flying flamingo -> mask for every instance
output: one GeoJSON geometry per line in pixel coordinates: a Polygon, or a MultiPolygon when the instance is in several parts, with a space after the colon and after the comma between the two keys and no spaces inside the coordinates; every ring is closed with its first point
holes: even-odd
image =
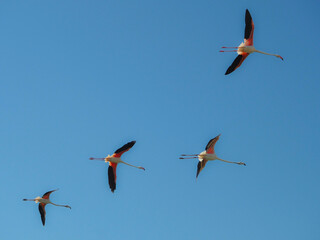
{"type": "Polygon", "coordinates": [[[122,146],[122,147],[115,151],[113,155],[111,156],[109,155],[105,158],[90,158],[90,160],[101,160],[109,163],[108,174],[109,185],[112,192],[116,189],[116,171],[117,165],[118,163],[122,163],[132,167],[138,168],[144,170],[146,169],[144,168],[139,166],[135,166],[127,163],[121,160],[121,155],[125,152],[131,149],[136,142],[137,141],[132,141],[122,146]]]}
{"type": "Polygon", "coordinates": [[[45,207],[47,204],[51,204],[55,206],[57,206],[69,208],[71,209],[71,207],[67,205],[59,205],[51,202],[49,198],[51,193],[58,190],[58,189],[50,191],[49,191],[45,193],[42,197],[39,197],[39,196],[34,199],[23,199],[23,201],[35,201],[35,203],[39,203],[39,211],[40,213],[43,226],[45,225],[45,220],[46,214],[45,207]]]}
{"type": "Polygon", "coordinates": [[[245,22],[246,26],[245,27],[244,42],[243,42],[238,46],[240,47],[221,47],[224,48],[235,48],[236,50],[225,51],[221,50],[220,52],[236,52],[239,54],[227,70],[225,74],[226,75],[230,74],[232,72],[242,65],[242,63],[250,53],[256,52],[268,55],[275,56],[283,60],[283,59],[280,55],[263,52],[255,49],[253,45],[253,41],[254,25],[252,18],[248,10],[249,9],[246,9],[245,22]]]}
{"type": "Polygon", "coordinates": [[[219,134],[219,135],[209,141],[204,151],[199,154],[195,154],[191,155],[182,154],[181,156],[189,156],[187,157],[180,157],[180,159],[191,159],[198,158],[199,160],[199,162],[197,166],[197,171],[196,178],[197,178],[199,174],[205,166],[208,161],[217,160],[223,161],[224,162],[237,164],[246,166],[246,164],[242,162],[233,162],[221,159],[215,154],[214,147],[216,143],[219,139],[221,134],[219,134]]]}

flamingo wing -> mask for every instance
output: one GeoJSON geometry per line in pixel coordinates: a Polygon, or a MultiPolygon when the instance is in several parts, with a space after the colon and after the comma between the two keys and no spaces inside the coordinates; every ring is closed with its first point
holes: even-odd
{"type": "Polygon", "coordinates": [[[58,190],[58,189],[50,191],[49,191],[45,193],[42,197],[44,199],[49,199],[51,193],[58,190]]]}
{"type": "Polygon", "coordinates": [[[114,152],[113,157],[121,157],[121,155],[125,152],[129,150],[133,147],[136,142],[137,141],[133,141],[129,142],[121,147],[121,148],[118,149],[114,152]]]}
{"type": "Polygon", "coordinates": [[[46,215],[45,206],[47,204],[41,203],[39,203],[39,211],[40,213],[43,226],[45,225],[45,219],[46,215]]]}
{"type": "Polygon", "coordinates": [[[246,10],[245,21],[246,26],[245,27],[245,32],[244,37],[246,46],[247,45],[253,45],[253,38],[254,28],[254,24],[250,13],[247,8],[246,10]]]}
{"type": "Polygon", "coordinates": [[[197,178],[199,174],[205,166],[208,161],[209,160],[205,160],[203,159],[201,160],[200,160],[197,166],[197,171],[196,178],[197,178]]]}
{"type": "Polygon", "coordinates": [[[109,187],[113,193],[116,188],[116,173],[117,163],[115,163],[109,162],[108,175],[109,187]]]}
{"type": "Polygon", "coordinates": [[[242,63],[246,58],[249,54],[244,52],[242,52],[242,53],[238,55],[231,65],[230,65],[225,74],[226,75],[230,74],[231,73],[239,67],[240,67],[242,63]]]}
{"type": "Polygon", "coordinates": [[[219,135],[209,141],[205,149],[207,154],[214,154],[215,150],[214,152],[214,147],[216,143],[219,139],[221,134],[219,134],[219,135]]]}

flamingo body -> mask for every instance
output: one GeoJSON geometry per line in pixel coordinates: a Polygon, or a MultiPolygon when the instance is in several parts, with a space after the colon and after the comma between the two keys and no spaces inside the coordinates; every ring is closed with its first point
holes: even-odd
{"type": "Polygon", "coordinates": [[[198,157],[199,161],[204,160],[210,161],[217,160],[218,158],[216,154],[210,154],[205,151],[204,151],[200,153],[198,157]]]}
{"type": "Polygon", "coordinates": [[[251,45],[245,45],[244,41],[243,43],[240,44],[238,48],[237,53],[240,55],[247,53],[250,54],[256,51],[255,47],[251,45]]]}
{"type": "Polygon", "coordinates": [[[105,158],[105,162],[107,163],[110,162],[114,163],[118,163],[122,160],[121,159],[120,157],[114,157],[109,155],[105,158]]]}
{"type": "Polygon", "coordinates": [[[51,203],[49,199],[42,198],[38,196],[39,197],[35,198],[35,203],[51,204],[49,203],[51,203]]]}

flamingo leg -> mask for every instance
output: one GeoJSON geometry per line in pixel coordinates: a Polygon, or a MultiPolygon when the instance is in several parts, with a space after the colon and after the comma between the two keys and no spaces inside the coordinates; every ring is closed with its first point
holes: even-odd
{"type": "Polygon", "coordinates": [[[105,161],[105,158],[95,158],[91,157],[91,158],[88,159],[91,160],[96,160],[105,161]]]}

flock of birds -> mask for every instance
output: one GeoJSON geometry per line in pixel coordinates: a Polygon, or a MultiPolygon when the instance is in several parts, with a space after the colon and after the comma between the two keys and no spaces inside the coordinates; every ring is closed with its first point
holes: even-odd
{"type": "MultiPolygon", "coordinates": [[[[236,70],[239,67],[249,54],[256,52],[268,55],[274,56],[283,60],[283,59],[280,55],[267,53],[255,49],[253,45],[253,41],[254,25],[250,12],[246,9],[245,20],[245,28],[244,41],[237,47],[222,47],[223,49],[230,48],[234,50],[222,50],[219,52],[236,52],[239,54],[227,70],[225,75],[229,74],[236,70]]],[[[120,148],[115,151],[111,156],[109,155],[104,158],[90,158],[90,160],[97,160],[104,161],[109,164],[108,171],[108,175],[109,187],[113,193],[116,188],[116,170],[118,163],[122,163],[132,167],[144,170],[146,169],[140,166],[135,166],[125,162],[121,158],[122,154],[126,152],[132,148],[137,141],[132,141],[127,143],[120,148]]],[[[235,162],[224,160],[220,158],[215,154],[214,147],[216,143],[219,139],[221,134],[220,134],[209,141],[204,151],[198,154],[190,154],[192,155],[182,154],[179,159],[194,159],[198,158],[199,162],[198,161],[197,169],[196,178],[203,169],[208,161],[218,160],[224,162],[247,166],[242,162],[235,162]]],[[[42,197],[37,197],[33,199],[23,199],[23,201],[34,201],[35,203],[39,203],[39,211],[41,216],[42,224],[45,225],[46,214],[45,207],[47,204],[51,204],[55,206],[65,207],[71,209],[71,207],[67,205],[59,205],[51,202],[49,198],[51,193],[58,190],[58,189],[46,192],[42,197]]]]}

